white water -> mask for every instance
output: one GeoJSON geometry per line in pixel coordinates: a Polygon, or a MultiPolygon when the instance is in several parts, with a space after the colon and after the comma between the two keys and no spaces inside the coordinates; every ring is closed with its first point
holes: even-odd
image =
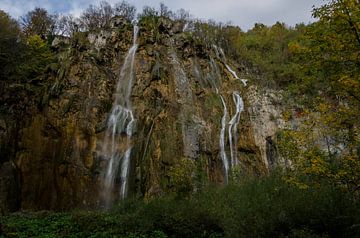
{"type": "Polygon", "coordinates": [[[225,150],[225,138],[226,128],[227,110],[226,104],[224,99],[222,95],[219,94],[220,97],[224,108],[224,111],[223,116],[221,120],[221,124],[220,139],[219,143],[220,145],[220,156],[222,160],[224,168],[225,175],[224,176],[226,185],[228,181],[229,162],[228,164],[228,161],[227,156],[225,150]]]}
{"type": "Polygon", "coordinates": [[[228,71],[233,75],[235,79],[237,79],[241,81],[246,88],[248,79],[243,79],[239,78],[234,70],[227,64],[227,60],[224,52],[222,48],[215,45],[213,45],[213,47],[217,56],[221,60],[223,61],[228,71]]]}
{"type": "Polygon", "coordinates": [[[231,166],[233,167],[237,165],[237,163],[238,165],[236,144],[237,140],[237,127],[239,123],[240,119],[240,115],[243,110],[244,112],[244,103],[241,96],[240,96],[239,92],[233,92],[233,99],[236,106],[236,111],[234,115],[229,122],[229,126],[228,130],[229,136],[229,140],[231,156],[231,166]]]}
{"type": "Polygon", "coordinates": [[[193,32],[194,30],[194,26],[192,22],[186,22],[184,25],[183,29],[181,30],[184,32],[193,32]]]}
{"type": "MultiPolygon", "coordinates": [[[[228,179],[229,168],[238,165],[237,152],[237,127],[239,123],[240,119],[240,115],[243,110],[244,112],[244,104],[243,100],[238,92],[233,92],[233,100],[236,107],[235,109],[235,113],[228,123],[228,132],[231,157],[230,164],[226,154],[225,145],[226,121],[228,114],[226,103],[223,97],[219,92],[219,90],[214,81],[209,82],[214,87],[215,91],[220,97],[224,108],[224,113],[221,121],[220,142],[219,140],[220,150],[220,155],[224,168],[224,173],[225,183],[227,183],[228,179]]],[[[226,65],[226,58],[223,50],[215,45],[212,45],[218,58],[220,58],[224,63],[227,69],[236,79],[240,79],[246,87],[247,80],[239,78],[234,70],[233,71],[227,63],[226,65]]],[[[210,65],[213,71],[215,71],[216,77],[222,77],[216,71],[218,71],[216,64],[212,59],[210,65]]],[[[208,76],[209,80],[215,77],[209,77],[208,76]]]]}
{"type": "MultiPolygon", "coordinates": [[[[228,178],[229,164],[228,159],[226,153],[225,146],[226,122],[228,115],[226,103],[222,95],[221,95],[217,86],[216,79],[217,78],[221,77],[219,71],[218,67],[213,59],[210,59],[210,64],[212,71],[213,76],[208,77],[208,80],[210,80],[210,84],[219,96],[222,102],[223,106],[223,116],[221,120],[221,127],[219,141],[220,153],[220,157],[222,161],[224,169],[224,179],[226,185],[228,182],[228,178]]],[[[218,55],[218,49],[216,45],[213,45],[218,55]]]]}
{"type": "Polygon", "coordinates": [[[235,71],[230,68],[230,66],[225,63],[225,65],[228,70],[235,78],[240,80],[246,88],[247,84],[247,81],[249,80],[245,79],[240,79],[237,75],[235,71]]]}
{"type": "Polygon", "coordinates": [[[130,164],[131,148],[132,150],[131,139],[135,121],[130,100],[134,77],[134,64],[135,54],[138,46],[137,42],[138,26],[134,25],[134,35],[133,44],[126,55],[124,63],[121,69],[120,74],[115,93],[115,98],[107,124],[107,128],[103,148],[104,157],[107,162],[107,165],[104,178],[104,194],[107,205],[105,206],[109,206],[114,188],[116,176],[118,173],[120,163],[121,163],[120,172],[121,183],[120,188],[120,198],[125,198],[127,194],[127,187],[130,164]]]}
{"type": "Polygon", "coordinates": [[[226,60],[223,50],[219,47],[216,45],[214,44],[212,45],[215,51],[216,55],[220,60],[225,61],[226,61],[226,60]]]}

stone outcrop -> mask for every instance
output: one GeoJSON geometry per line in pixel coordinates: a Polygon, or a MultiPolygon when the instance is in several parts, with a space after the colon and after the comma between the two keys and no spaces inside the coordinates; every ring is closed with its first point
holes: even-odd
{"type": "Polygon", "coordinates": [[[282,118],[282,114],[283,107],[281,104],[281,92],[277,92],[273,90],[267,89],[260,89],[255,86],[250,86],[247,93],[248,97],[248,103],[252,106],[248,107],[248,112],[250,115],[250,122],[252,126],[255,143],[257,145],[261,152],[262,161],[266,162],[266,167],[270,169],[273,168],[281,162],[279,156],[277,153],[275,141],[277,132],[281,129],[287,128],[287,124],[282,118]]]}
{"type": "MultiPolygon", "coordinates": [[[[176,191],[179,180],[177,176],[190,176],[190,189],[195,190],[210,183],[222,185],[224,181],[223,165],[219,155],[219,139],[223,107],[219,94],[223,95],[229,111],[227,123],[236,110],[232,97],[234,91],[240,92],[245,102],[245,111],[241,114],[236,145],[240,173],[258,175],[266,174],[273,158],[267,159],[267,155],[276,153],[269,147],[279,125],[278,117],[280,113],[268,96],[261,95],[254,86],[245,87],[227,68],[210,44],[202,44],[191,31],[182,32],[183,24],[163,19],[154,26],[140,21],[139,45],[135,58],[135,73],[136,77],[131,97],[136,123],[132,139],[133,149],[131,160],[130,183],[130,196],[150,197],[176,191]],[[191,173],[181,173],[184,161],[191,161],[191,173]]],[[[115,19],[111,29],[88,33],[78,33],[63,47],[59,47],[59,67],[47,76],[48,85],[41,99],[42,105],[28,116],[17,132],[16,150],[6,161],[2,161],[0,173],[0,201],[11,210],[22,209],[67,209],[75,207],[99,207],[103,173],[105,162],[101,154],[107,121],[113,100],[116,85],[124,58],[132,43],[132,24],[121,19],[115,19]],[[7,202],[16,197],[17,201],[12,204],[7,202]]],[[[1,139],[3,145],[11,136],[3,132],[1,139]]],[[[228,134],[225,139],[226,154],[229,154],[228,134]]],[[[236,62],[227,61],[235,69],[240,69],[236,62]]]]}

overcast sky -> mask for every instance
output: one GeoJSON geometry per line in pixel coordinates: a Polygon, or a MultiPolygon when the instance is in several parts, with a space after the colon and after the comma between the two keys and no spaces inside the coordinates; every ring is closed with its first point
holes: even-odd
{"type": "MultiPolygon", "coordinates": [[[[312,6],[318,6],[324,3],[324,0],[128,0],[126,1],[136,6],[139,11],[146,5],[158,7],[160,2],[164,3],[173,11],[182,8],[189,11],[192,16],[205,20],[210,19],[226,23],[230,21],[232,24],[240,26],[244,30],[251,28],[255,23],[260,22],[267,25],[271,25],[278,21],[284,22],[288,25],[292,26],[302,22],[307,23],[313,21],[311,14],[312,6]]],[[[91,4],[97,5],[100,1],[98,0],[0,0],[0,9],[3,10],[16,18],[37,7],[41,7],[46,9],[52,13],[70,13],[76,16],[80,15],[81,11],[91,4]]],[[[109,0],[106,2],[113,3],[118,2],[122,0],[109,0]]]]}

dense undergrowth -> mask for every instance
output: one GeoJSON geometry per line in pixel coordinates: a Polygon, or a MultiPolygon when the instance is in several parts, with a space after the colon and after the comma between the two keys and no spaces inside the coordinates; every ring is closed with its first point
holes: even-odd
{"type": "Polygon", "coordinates": [[[321,184],[321,186],[303,189],[290,185],[283,180],[283,176],[277,174],[260,179],[248,179],[244,181],[231,184],[223,188],[210,187],[186,199],[173,196],[158,198],[147,201],[130,199],[120,203],[109,211],[94,210],[90,211],[81,210],[61,213],[49,212],[25,213],[21,212],[1,217],[1,236],[6,237],[360,237],[360,210],[358,197],[330,184],[321,184]]]}

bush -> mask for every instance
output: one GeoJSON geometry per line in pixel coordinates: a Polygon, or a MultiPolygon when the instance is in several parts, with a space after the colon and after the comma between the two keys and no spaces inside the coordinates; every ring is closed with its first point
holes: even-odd
{"type": "Polygon", "coordinates": [[[275,174],[261,179],[245,179],[240,182],[235,182],[223,188],[210,187],[186,199],[181,199],[177,196],[158,198],[149,201],[135,200],[130,199],[120,203],[110,211],[74,211],[70,213],[54,213],[14,214],[1,218],[4,236],[9,237],[33,237],[37,236],[46,237],[121,237],[223,237],[359,237],[360,211],[358,198],[352,197],[350,193],[343,192],[336,187],[328,184],[313,188],[301,189],[284,182],[282,174],[275,174]]]}

